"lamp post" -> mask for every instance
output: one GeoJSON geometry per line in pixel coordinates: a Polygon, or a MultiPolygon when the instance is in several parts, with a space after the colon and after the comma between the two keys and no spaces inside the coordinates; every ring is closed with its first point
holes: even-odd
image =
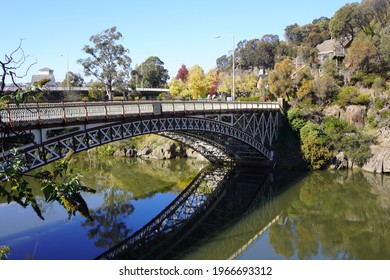
{"type": "Polygon", "coordinates": [[[232,101],[235,101],[235,48],[234,39],[234,35],[217,35],[213,37],[216,38],[220,38],[226,36],[231,36],[232,38],[232,95],[232,101]]]}
{"type": "MultiPolygon", "coordinates": [[[[69,70],[69,62],[68,55],[66,56],[67,62],[67,70],[66,74],[67,86],[69,92],[70,90],[70,85],[69,70]]],[[[65,55],[60,55],[63,56],[65,55]]]]}

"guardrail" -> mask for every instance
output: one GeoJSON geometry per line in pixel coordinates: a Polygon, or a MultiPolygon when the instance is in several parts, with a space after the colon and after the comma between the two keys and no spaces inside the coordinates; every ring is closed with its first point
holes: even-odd
{"type": "Polygon", "coordinates": [[[250,102],[219,102],[197,101],[183,102],[179,101],[167,102],[135,102],[127,101],[117,102],[91,102],[35,103],[28,103],[17,106],[14,104],[9,104],[6,109],[0,111],[0,118],[2,122],[7,124],[12,127],[28,125],[41,124],[61,123],[65,122],[78,121],[104,120],[142,116],[169,114],[199,114],[222,113],[235,113],[252,111],[277,110],[281,110],[279,102],[264,102],[260,103],[250,102]]]}

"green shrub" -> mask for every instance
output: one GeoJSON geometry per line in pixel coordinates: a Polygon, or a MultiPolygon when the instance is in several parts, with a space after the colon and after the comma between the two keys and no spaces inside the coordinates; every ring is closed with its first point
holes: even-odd
{"type": "Polygon", "coordinates": [[[345,135],[341,140],[340,144],[340,148],[344,151],[346,156],[354,163],[361,167],[370,159],[372,155],[370,147],[369,147],[373,140],[371,137],[358,133],[352,133],[354,134],[345,135]]]}
{"type": "Polygon", "coordinates": [[[352,84],[356,84],[358,82],[362,82],[363,80],[363,78],[365,74],[363,72],[359,71],[357,72],[352,75],[350,80],[352,84]]]}
{"type": "Polygon", "coordinates": [[[248,97],[238,97],[237,100],[240,101],[254,102],[258,102],[261,101],[260,98],[260,96],[250,96],[248,97]]]}
{"type": "Polygon", "coordinates": [[[300,109],[298,108],[292,108],[288,110],[287,114],[287,118],[290,124],[294,131],[299,132],[302,127],[306,124],[306,121],[300,109]]]}
{"type": "Polygon", "coordinates": [[[373,108],[376,110],[381,110],[383,107],[384,109],[384,107],[386,103],[386,99],[384,98],[376,98],[374,101],[373,108]]]}
{"type": "Polygon", "coordinates": [[[363,76],[362,81],[363,85],[368,88],[371,88],[375,81],[378,77],[377,75],[373,74],[367,74],[363,76]]]}
{"type": "Polygon", "coordinates": [[[385,79],[384,79],[381,77],[377,77],[374,81],[373,85],[372,86],[373,89],[377,91],[383,89],[387,88],[386,87],[386,83],[385,79]]]}
{"type": "Polygon", "coordinates": [[[349,104],[350,104],[352,98],[356,97],[358,94],[358,90],[356,87],[352,86],[346,86],[341,89],[337,96],[337,103],[341,106],[345,106],[349,104]]]}
{"type": "Polygon", "coordinates": [[[332,146],[336,146],[337,144],[346,132],[353,130],[349,124],[345,121],[332,116],[325,116],[323,120],[324,132],[326,134],[328,138],[331,142],[332,146]]]}
{"type": "Polygon", "coordinates": [[[320,125],[311,122],[307,122],[300,130],[301,148],[302,154],[304,159],[308,164],[310,168],[314,170],[321,169],[325,167],[332,156],[331,152],[327,145],[327,138],[325,134],[324,134],[320,125]]]}
{"type": "Polygon", "coordinates": [[[374,129],[378,126],[378,124],[373,116],[367,116],[366,120],[369,128],[374,129]]]}
{"type": "Polygon", "coordinates": [[[10,247],[6,246],[1,246],[0,249],[0,260],[6,260],[8,257],[10,253],[11,249],[10,247]]]}
{"type": "Polygon", "coordinates": [[[369,95],[367,94],[358,94],[358,95],[351,98],[350,103],[356,105],[367,105],[369,104],[371,99],[369,95]]]}

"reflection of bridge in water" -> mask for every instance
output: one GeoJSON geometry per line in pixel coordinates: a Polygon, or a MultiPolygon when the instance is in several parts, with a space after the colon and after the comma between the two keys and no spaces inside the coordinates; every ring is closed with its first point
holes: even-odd
{"type": "MultiPolygon", "coordinates": [[[[168,206],[158,215],[146,225],[124,241],[97,257],[97,259],[163,259],[176,258],[211,236],[225,229],[228,225],[239,224],[243,216],[269,199],[273,194],[271,186],[272,174],[260,171],[255,174],[239,171],[230,167],[214,167],[203,172],[168,206]]],[[[245,226],[240,225],[233,239],[228,239],[223,245],[223,258],[230,258],[235,256],[273,223],[278,219],[276,214],[276,218],[266,221],[257,221],[266,223],[263,229],[252,234],[253,228],[249,229],[245,226]],[[242,238],[242,231],[246,232],[245,238],[242,238]],[[248,239],[247,231],[251,232],[248,239]]],[[[220,254],[209,258],[222,258],[220,254]]]]}

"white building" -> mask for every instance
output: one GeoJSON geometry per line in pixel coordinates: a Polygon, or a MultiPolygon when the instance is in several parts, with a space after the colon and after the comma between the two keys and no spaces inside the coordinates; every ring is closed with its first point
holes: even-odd
{"type": "Polygon", "coordinates": [[[33,83],[46,79],[50,80],[49,82],[45,84],[46,86],[51,87],[57,87],[55,79],[53,72],[55,71],[51,69],[46,67],[39,70],[39,73],[36,75],[32,75],[31,83],[33,84],[33,83]]]}

